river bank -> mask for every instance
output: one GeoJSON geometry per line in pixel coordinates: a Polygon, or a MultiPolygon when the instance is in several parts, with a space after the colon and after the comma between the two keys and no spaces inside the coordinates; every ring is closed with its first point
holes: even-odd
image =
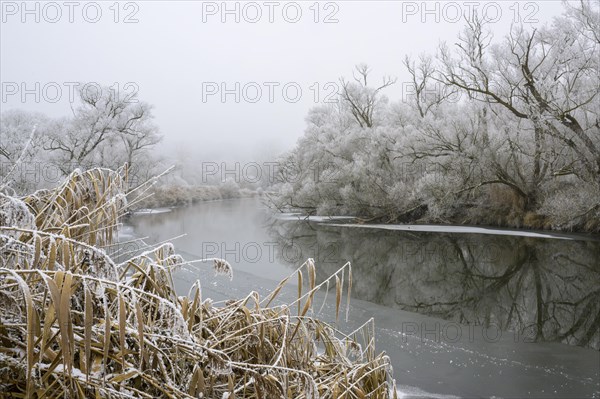
{"type": "Polygon", "coordinates": [[[172,208],[192,205],[199,202],[238,198],[250,198],[259,195],[258,191],[245,188],[240,188],[236,185],[221,184],[223,185],[205,186],[182,186],[184,185],[152,187],[144,196],[144,198],[136,202],[132,208],[132,211],[147,209],[172,208]]]}

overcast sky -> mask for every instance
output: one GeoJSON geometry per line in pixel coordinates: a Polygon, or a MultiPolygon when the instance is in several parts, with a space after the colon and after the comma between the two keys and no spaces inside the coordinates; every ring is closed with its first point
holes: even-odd
{"type": "Polygon", "coordinates": [[[446,2],[354,1],[318,2],[227,2],[226,9],[223,2],[179,1],[91,2],[26,2],[26,11],[21,1],[2,1],[2,21],[0,33],[0,79],[2,83],[1,110],[16,108],[40,111],[52,116],[69,115],[70,82],[95,82],[117,88],[124,93],[137,91],[140,99],[154,105],[155,120],[165,138],[166,148],[213,159],[262,159],[291,148],[303,132],[305,115],[310,107],[322,102],[335,91],[339,76],[351,76],[354,64],[365,63],[372,67],[374,83],[384,74],[398,77],[399,82],[386,92],[393,101],[402,96],[402,82],[408,79],[401,63],[405,54],[433,53],[441,39],[453,43],[463,24],[457,13],[467,13],[474,7],[488,16],[496,37],[504,36],[513,21],[547,23],[562,11],[560,1],[446,2]],[[223,100],[221,90],[230,90],[223,100]],[[23,98],[23,88],[32,91],[23,98]]]}

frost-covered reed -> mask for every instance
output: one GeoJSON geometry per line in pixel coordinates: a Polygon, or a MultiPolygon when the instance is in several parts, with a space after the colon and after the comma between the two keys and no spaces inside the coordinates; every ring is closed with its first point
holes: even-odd
{"type": "MultiPolygon", "coordinates": [[[[348,299],[351,287],[351,266],[347,263],[322,284],[317,284],[314,262],[310,259],[295,272],[300,282],[307,276],[308,292],[299,291],[297,300],[287,306],[271,305],[289,278],[284,280],[264,299],[254,292],[218,307],[208,298],[203,298],[200,283],[194,285],[188,296],[177,296],[173,286],[171,271],[185,263],[171,244],[165,243],[118,263],[107,253],[115,243],[115,228],[126,207],[145,191],[141,188],[125,197],[126,171],[95,170],[73,172],[57,189],[40,191],[23,198],[0,195],[0,396],[36,398],[82,398],[87,397],[138,398],[386,398],[395,393],[389,360],[384,354],[375,354],[372,321],[350,334],[345,334],[309,315],[318,289],[335,285],[335,309],[339,315],[345,285],[348,299]]],[[[213,263],[216,272],[232,276],[231,264],[217,258],[213,263]]]]}

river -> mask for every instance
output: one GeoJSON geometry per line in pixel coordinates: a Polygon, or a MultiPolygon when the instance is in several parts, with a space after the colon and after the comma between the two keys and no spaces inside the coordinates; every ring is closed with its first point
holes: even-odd
{"type": "MultiPolygon", "coordinates": [[[[196,279],[201,279],[204,295],[217,301],[244,296],[253,290],[265,295],[309,257],[314,258],[317,266],[318,280],[322,281],[347,261],[352,261],[353,289],[348,321],[339,321],[339,329],[350,331],[373,316],[375,321],[377,350],[386,352],[390,357],[401,397],[520,397],[566,398],[600,397],[600,240],[598,236],[534,233],[497,229],[427,226],[376,226],[356,225],[345,219],[316,218],[305,220],[293,215],[273,215],[255,198],[202,203],[161,213],[138,214],[131,217],[121,231],[121,239],[144,236],[147,243],[156,243],[173,239],[176,248],[187,260],[216,257],[228,259],[234,270],[233,280],[213,275],[211,263],[195,263],[177,272],[174,277],[177,291],[184,295],[196,279]]],[[[333,307],[328,302],[319,317],[335,323],[333,307]]],[[[293,300],[296,280],[291,278],[291,286],[283,294],[282,300],[293,300]]]]}

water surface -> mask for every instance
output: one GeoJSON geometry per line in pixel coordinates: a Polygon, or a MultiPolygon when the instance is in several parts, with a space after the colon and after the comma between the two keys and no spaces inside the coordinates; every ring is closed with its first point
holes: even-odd
{"type": "MultiPolygon", "coordinates": [[[[196,264],[178,272],[175,277],[176,288],[184,294],[196,279],[201,279],[205,295],[217,300],[243,296],[252,290],[265,294],[309,257],[315,258],[318,268],[318,279],[323,280],[350,259],[353,266],[353,295],[349,322],[340,326],[349,331],[374,316],[377,328],[377,349],[386,351],[392,360],[396,378],[405,396],[518,397],[600,397],[600,242],[597,237],[584,235],[550,235],[546,232],[532,234],[494,229],[488,231],[417,226],[401,228],[341,225],[339,220],[328,222],[323,218],[308,222],[289,215],[274,217],[255,198],[201,203],[192,207],[175,209],[171,212],[134,216],[129,222],[136,236],[148,236],[148,242],[159,242],[184,234],[173,243],[189,259],[218,257],[227,259],[234,267],[234,281],[213,276],[210,263],[196,264]]],[[[333,307],[328,303],[320,317],[335,322],[333,307]]],[[[293,299],[295,289],[288,289],[282,299],[293,299]]]]}

